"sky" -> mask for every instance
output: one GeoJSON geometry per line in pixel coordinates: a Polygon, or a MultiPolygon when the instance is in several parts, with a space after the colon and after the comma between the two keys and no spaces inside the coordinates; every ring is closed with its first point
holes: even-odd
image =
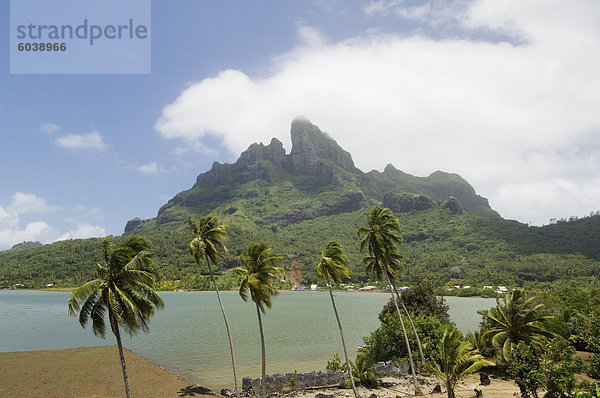
{"type": "Polygon", "coordinates": [[[0,0],[0,127],[0,251],[24,241],[52,242],[57,240],[122,234],[125,223],[133,217],[152,218],[172,196],[191,187],[197,175],[210,169],[213,162],[232,162],[252,143],[278,138],[290,152],[289,126],[294,117],[305,116],[351,153],[357,167],[364,171],[381,170],[389,163],[405,172],[424,177],[437,170],[461,174],[503,217],[535,225],[548,224],[551,218],[583,216],[600,209],[600,4],[595,0],[413,0],[325,0],[236,2],[199,0],[151,1],[151,74],[10,74],[10,1],[0,0]]]}

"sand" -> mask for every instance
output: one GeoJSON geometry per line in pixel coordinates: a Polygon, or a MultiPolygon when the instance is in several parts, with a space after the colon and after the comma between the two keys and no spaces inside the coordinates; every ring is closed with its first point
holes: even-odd
{"type": "MultiPolygon", "coordinates": [[[[11,352],[0,353],[0,397],[6,398],[13,397],[49,397],[87,397],[108,398],[125,396],[125,389],[117,347],[113,346],[94,347],[41,351],[11,352]]],[[[179,397],[199,397],[204,395],[202,388],[162,368],[156,364],[126,349],[125,355],[132,397],[156,398],[179,397]]]]}

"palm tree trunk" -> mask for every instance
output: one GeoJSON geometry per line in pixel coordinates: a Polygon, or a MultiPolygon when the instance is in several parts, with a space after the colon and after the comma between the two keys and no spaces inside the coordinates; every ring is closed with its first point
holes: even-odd
{"type": "Polygon", "coordinates": [[[258,303],[254,303],[256,304],[258,319],[260,336],[261,340],[261,355],[262,361],[261,376],[260,393],[260,397],[264,397],[264,386],[266,375],[266,354],[262,321],[260,310],[258,303]]]}
{"type": "Polygon", "coordinates": [[[360,398],[360,396],[355,385],[353,378],[352,372],[352,368],[350,364],[345,341],[342,327],[337,310],[334,300],[331,287],[329,282],[329,278],[326,274],[326,280],[329,290],[329,292],[333,307],[336,318],[340,332],[346,363],[348,373],[353,391],[356,398],[360,398]]]}
{"type": "Polygon", "coordinates": [[[210,261],[208,256],[206,256],[206,261],[213,285],[215,289],[219,304],[225,324],[230,349],[234,381],[235,387],[235,391],[237,398],[240,398],[240,393],[238,388],[238,384],[236,368],[235,358],[233,345],[231,335],[229,324],[216,282],[212,270],[210,266],[210,261]]]}
{"type": "Polygon", "coordinates": [[[424,353],[423,355],[422,345],[420,340],[419,335],[413,322],[410,314],[405,305],[401,296],[396,288],[394,286],[394,290],[397,296],[398,300],[399,300],[410,323],[413,331],[416,337],[418,347],[419,351],[421,367],[425,364],[424,353]]]}
{"type": "Polygon", "coordinates": [[[407,333],[395,295],[394,294],[394,290],[395,288],[391,282],[387,269],[384,270],[387,279],[393,301],[399,317],[405,340],[409,357],[409,363],[411,368],[411,372],[413,377],[413,382],[415,391],[415,395],[421,395],[422,393],[419,387],[418,382],[416,376],[415,368],[409,341],[407,333]]]}
{"type": "Polygon", "coordinates": [[[127,371],[123,351],[119,328],[114,316],[109,310],[109,317],[111,328],[116,337],[120,359],[121,363],[127,398],[130,398],[130,390],[127,371]]]}

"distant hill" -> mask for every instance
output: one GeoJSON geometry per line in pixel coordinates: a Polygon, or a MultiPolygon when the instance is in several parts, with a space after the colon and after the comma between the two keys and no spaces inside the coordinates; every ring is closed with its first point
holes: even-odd
{"type": "MultiPolygon", "coordinates": [[[[279,140],[273,138],[269,144],[253,144],[232,164],[214,163],[209,171],[200,174],[191,188],[176,195],[160,208],[156,217],[148,220],[133,218],[124,227],[124,234],[140,234],[149,237],[155,251],[155,260],[165,279],[178,281],[179,287],[208,287],[202,271],[194,263],[186,248],[192,234],[187,224],[188,216],[214,214],[228,227],[230,252],[223,265],[224,272],[238,264],[237,256],[249,242],[261,240],[268,242],[276,252],[284,255],[284,266],[293,281],[316,281],[314,268],[321,251],[331,239],[338,240],[346,249],[354,274],[352,280],[366,282],[356,231],[366,224],[366,215],[373,206],[382,204],[396,212],[403,228],[406,270],[402,277],[408,283],[425,278],[441,283],[459,279],[472,284],[520,284],[529,281],[553,281],[565,278],[598,276],[600,255],[597,243],[600,229],[600,216],[538,228],[503,219],[460,175],[437,171],[426,177],[416,177],[398,170],[390,164],[382,172],[372,171],[365,173],[356,168],[350,154],[339,146],[335,140],[305,119],[295,119],[291,126],[292,149],[288,154],[279,140]]],[[[62,242],[13,252],[0,253],[0,286],[19,282],[67,284],[80,283],[92,275],[93,264],[99,260],[100,244],[98,239],[62,242]]]]}
{"type": "Polygon", "coordinates": [[[38,241],[32,242],[34,241],[27,241],[20,243],[16,244],[10,249],[4,251],[4,252],[13,251],[17,251],[21,250],[35,247],[42,246],[42,244],[38,241]]]}

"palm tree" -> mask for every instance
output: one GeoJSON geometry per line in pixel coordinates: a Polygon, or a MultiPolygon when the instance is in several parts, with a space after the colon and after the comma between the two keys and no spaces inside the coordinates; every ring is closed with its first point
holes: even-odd
{"type": "Polygon", "coordinates": [[[271,254],[272,250],[267,244],[262,243],[253,243],[248,246],[246,250],[240,257],[244,265],[236,268],[234,272],[243,278],[239,291],[240,295],[244,301],[248,301],[248,290],[252,300],[256,306],[261,343],[262,363],[261,390],[261,396],[264,396],[264,382],[266,375],[266,354],[261,312],[265,314],[265,306],[270,309],[272,305],[272,296],[279,294],[273,284],[281,270],[274,265],[283,258],[271,254]]]}
{"type": "Polygon", "coordinates": [[[412,322],[412,317],[405,304],[402,298],[402,296],[394,286],[395,292],[398,300],[401,304],[406,315],[408,319],[416,339],[419,352],[421,365],[425,365],[425,358],[423,353],[422,346],[419,335],[413,321],[412,322]]]}
{"type": "Polygon", "coordinates": [[[412,352],[400,310],[394,292],[395,288],[392,282],[395,278],[401,259],[397,246],[402,243],[402,237],[400,233],[400,227],[397,220],[389,209],[376,206],[368,215],[368,227],[359,228],[358,234],[361,239],[361,252],[368,251],[369,255],[362,259],[367,266],[367,273],[378,280],[382,280],[382,275],[385,275],[398,316],[400,320],[407,348],[415,392],[415,396],[421,394],[416,375],[412,352]]]}
{"type": "Polygon", "coordinates": [[[318,277],[325,280],[328,287],[330,296],[340,333],[345,357],[346,361],[346,365],[351,385],[356,398],[360,398],[353,379],[351,367],[348,355],[342,327],[333,296],[330,279],[334,282],[339,285],[343,278],[349,277],[350,272],[347,265],[348,261],[341,245],[337,242],[331,241],[323,251],[319,262],[317,266],[316,271],[318,277]]]}
{"type": "Polygon", "coordinates": [[[350,363],[352,367],[352,373],[358,380],[361,385],[368,388],[379,388],[379,383],[377,377],[373,370],[371,368],[373,364],[366,355],[358,355],[356,359],[355,363],[350,363]]]}
{"type": "Polygon", "coordinates": [[[428,366],[441,380],[444,384],[447,390],[448,398],[455,398],[455,389],[456,385],[460,380],[468,375],[477,371],[484,366],[494,366],[492,362],[485,360],[478,350],[474,350],[470,342],[463,340],[462,336],[459,331],[452,327],[447,327],[440,343],[438,357],[435,361],[430,362],[428,366]]]}
{"type": "Polygon", "coordinates": [[[146,239],[138,236],[130,236],[116,248],[112,249],[112,237],[105,238],[102,245],[104,260],[104,264],[96,264],[98,278],[85,283],[73,292],[68,303],[69,313],[74,316],[78,313],[81,326],[85,327],[89,319],[92,318],[92,330],[97,337],[104,338],[106,329],[105,319],[107,315],[112,332],[116,337],[127,397],[130,398],[130,389],[119,327],[123,328],[131,336],[141,328],[145,333],[149,331],[148,325],[149,319],[154,313],[156,308],[163,308],[164,302],[154,290],[154,285],[157,279],[157,275],[151,267],[152,262],[151,255],[148,251],[150,244],[146,239]]]}
{"type": "Polygon", "coordinates": [[[542,337],[553,337],[556,335],[545,328],[545,321],[553,317],[542,314],[543,304],[535,304],[536,297],[526,297],[522,290],[516,290],[511,293],[507,293],[501,298],[496,298],[497,306],[481,312],[484,318],[491,326],[483,332],[482,337],[494,345],[501,349],[503,359],[508,362],[510,360],[512,351],[521,340],[528,344],[542,345],[542,337]]]}
{"type": "Polygon", "coordinates": [[[211,266],[211,261],[216,267],[219,260],[227,250],[222,241],[228,236],[224,225],[220,224],[217,217],[213,215],[210,215],[196,220],[191,215],[189,218],[189,224],[192,229],[195,236],[189,243],[189,248],[190,252],[198,266],[201,266],[202,261],[206,261],[213,286],[215,290],[224,321],[230,349],[234,381],[236,396],[240,398],[240,394],[238,385],[235,358],[234,351],[229,324],[214,275],[211,266]]]}

